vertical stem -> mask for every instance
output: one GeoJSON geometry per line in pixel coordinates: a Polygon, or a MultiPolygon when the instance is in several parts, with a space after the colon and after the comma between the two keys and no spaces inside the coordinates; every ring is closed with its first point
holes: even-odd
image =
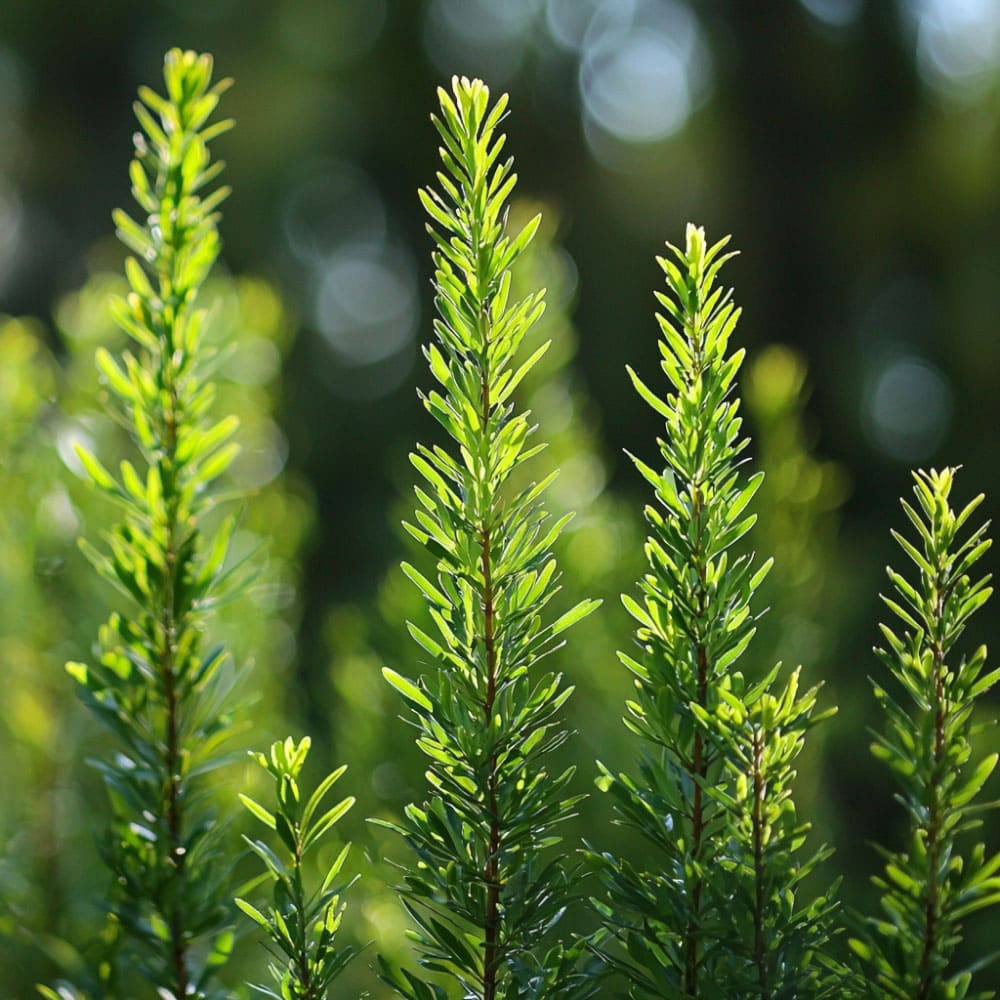
{"type": "MultiPolygon", "coordinates": [[[[164,763],[167,783],[166,798],[169,849],[168,864],[172,866],[178,881],[183,880],[185,857],[183,841],[182,786],[179,743],[180,709],[176,672],[176,652],[177,630],[174,612],[177,564],[176,538],[177,526],[177,509],[176,496],[168,496],[166,500],[167,522],[166,526],[165,579],[160,624],[163,631],[163,647],[160,666],[166,706],[164,763]]],[[[174,472],[177,438],[177,398],[172,376],[173,359],[168,356],[162,360],[169,404],[165,419],[165,455],[158,469],[167,494],[167,484],[174,488],[174,472]]],[[[188,987],[187,948],[182,908],[177,904],[169,915],[171,939],[171,956],[178,999],[186,996],[188,987]]],[[[183,892],[177,896],[183,900],[183,892]]]]}
{"type": "MultiPolygon", "coordinates": [[[[700,926],[700,906],[703,887],[703,881],[700,875],[696,875],[691,894],[691,910],[685,932],[685,965],[683,983],[684,992],[691,997],[697,997],[700,926]]],[[[692,835],[691,858],[695,865],[700,863],[705,822],[703,790],[700,781],[707,777],[708,764],[702,733],[697,729],[694,738],[694,746],[692,772],[695,778],[694,785],[692,813],[692,835]]],[[[697,647],[697,667],[698,705],[707,708],[707,681],[708,667],[706,649],[700,642],[697,647]]]]}
{"type": "MultiPolygon", "coordinates": [[[[178,707],[175,688],[175,678],[172,661],[173,647],[168,645],[163,664],[167,701],[167,741],[165,761],[168,776],[167,799],[167,819],[169,835],[169,853],[168,863],[173,866],[178,880],[183,878],[185,852],[182,844],[183,828],[182,821],[180,776],[178,772],[178,707]]],[[[182,910],[178,905],[169,916],[172,960],[178,999],[187,996],[187,969],[185,932],[182,910]]]]}
{"type": "MultiPolygon", "coordinates": [[[[935,677],[935,706],[933,762],[929,788],[928,819],[926,827],[929,879],[924,909],[924,940],[919,966],[918,991],[915,1000],[929,1000],[933,983],[931,965],[938,945],[938,876],[940,848],[940,814],[939,791],[941,763],[945,752],[945,726],[947,718],[946,694],[944,685],[945,675],[944,650],[941,638],[936,637],[933,646],[935,677]]],[[[943,581],[939,578],[936,582],[938,597],[935,609],[937,623],[942,623],[944,615],[943,581]]]]}
{"type": "MultiPolygon", "coordinates": [[[[484,873],[487,890],[486,914],[484,924],[484,1000],[496,1000],[500,889],[498,880],[500,837],[497,797],[498,780],[497,755],[493,752],[488,761],[487,791],[490,826],[487,861],[484,873]]],[[[487,657],[487,688],[484,709],[485,725],[489,728],[492,717],[496,691],[495,613],[490,550],[490,530],[485,528],[481,533],[482,559],[484,583],[485,641],[487,657]]]]}
{"type": "MultiPolygon", "coordinates": [[[[692,767],[693,788],[691,861],[696,868],[701,862],[706,819],[705,814],[706,805],[702,785],[708,774],[709,760],[701,730],[695,726],[692,767]]],[[[691,889],[691,907],[684,933],[685,964],[682,984],[685,994],[691,997],[698,997],[698,986],[701,901],[703,890],[703,878],[697,873],[691,889]]],[[[701,484],[696,482],[692,487],[692,516],[697,522],[696,539],[692,558],[699,582],[698,603],[696,617],[699,621],[706,616],[707,561],[703,549],[703,502],[701,484]]],[[[708,710],[709,661],[705,643],[699,640],[696,644],[697,688],[697,703],[702,709],[708,710]]],[[[696,356],[700,365],[700,340],[691,332],[697,346],[696,356]]]]}
{"type": "Polygon", "coordinates": [[[763,733],[755,728],[752,743],[753,792],[752,815],[752,834],[755,880],[754,923],[754,959],[757,969],[761,1000],[770,1000],[771,995],[769,985],[763,927],[765,904],[765,874],[763,856],[763,822],[764,779],[762,771],[762,762],[764,742],[763,733]]]}
{"type": "MultiPolygon", "coordinates": [[[[487,787],[487,805],[490,817],[489,841],[484,877],[487,888],[486,910],[484,922],[484,951],[483,1000],[495,1000],[497,993],[498,949],[500,893],[499,873],[500,831],[497,796],[499,779],[497,753],[493,751],[488,762],[487,787]]],[[[491,531],[492,496],[488,511],[484,513],[479,535],[483,581],[484,635],[487,665],[486,692],[483,708],[487,732],[491,725],[496,694],[497,672],[497,656],[495,638],[495,598],[492,574],[491,531]]],[[[488,327],[484,326],[483,342],[484,358],[481,386],[481,426],[487,439],[487,453],[489,449],[489,420],[492,407],[489,388],[488,327]]],[[[484,304],[481,314],[485,319],[490,313],[484,304]]]]}
{"type": "Polygon", "coordinates": [[[309,963],[307,940],[308,929],[305,919],[307,909],[302,879],[302,861],[303,857],[302,832],[296,823],[295,835],[296,849],[294,864],[295,910],[298,915],[298,953],[297,958],[299,982],[303,990],[301,997],[295,1000],[320,1000],[316,991],[312,981],[309,963]]]}
{"type": "MultiPolygon", "coordinates": [[[[164,416],[164,448],[158,467],[166,510],[165,574],[161,622],[164,646],[160,663],[166,706],[164,762],[167,780],[167,820],[169,839],[169,863],[178,882],[183,882],[185,859],[182,801],[183,794],[179,742],[181,695],[177,688],[176,660],[177,642],[177,623],[175,619],[177,556],[178,506],[176,468],[179,400],[176,385],[176,347],[174,333],[179,311],[182,307],[174,279],[178,253],[185,235],[181,225],[174,225],[171,239],[162,246],[166,277],[161,315],[162,331],[160,368],[168,402],[164,416]]],[[[169,919],[171,938],[171,954],[178,999],[183,1000],[188,988],[187,947],[182,905],[176,901],[169,919]]],[[[164,191],[178,193],[184,188],[179,161],[170,165],[164,191]]],[[[183,901],[183,891],[176,894],[176,899],[183,901]]]]}

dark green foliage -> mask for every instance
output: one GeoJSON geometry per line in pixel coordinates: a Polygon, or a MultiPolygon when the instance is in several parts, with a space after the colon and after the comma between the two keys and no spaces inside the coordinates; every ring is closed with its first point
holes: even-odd
{"type": "Polygon", "coordinates": [[[303,804],[298,779],[312,743],[307,736],[297,746],[290,737],[271,746],[269,757],[259,752],[252,755],[274,779],[276,808],[272,812],[245,794],[239,797],[251,814],[276,835],[277,850],[262,840],[244,838],[263,863],[273,883],[273,902],[263,910],[242,898],[235,900],[240,909],[266,933],[280,954],[269,966],[278,991],[255,985],[256,990],[276,1000],[324,1000],[331,984],[355,954],[351,947],[337,948],[336,937],[344,911],[342,896],[345,887],[336,885],[350,847],[345,846],[330,865],[318,890],[306,890],[302,865],[306,856],[355,803],[352,796],[320,812],[323,800],[347,767],[342,767],[328,774],[303,804]]]}
{"type": "Polygon", "coordinates": [[[109,965],[102,988],[117,996],[134,995],[140,981],[143,995],[177,998],[225,996],[212,985],[232,946],[229,861],[221,849],[219,820],[205,777],[228,759],[221,749],[233,731],[232,675],[222,647],[205,648],[205,623],[211,609],[234,594],[241,575],[224,564],[235,520],[205,525],[216,503],[212,486],[236,455],[236,419],[210,417],[214,390],[208,378],[219,352],[201,342],[205,313],[193,303],[219,252],[216,209],[228,189],[205,190],[223,165],[210,162],[207,142],[230,127],[230,122],[207,123],[228,81],[211,86],[212,58],[173,49],[165,59],[166,98],[143,87],[134,109],[141,125],[130,175],[144,225],[119,210],[114,216],[122,242],[139,256],[125,261],[131,293],[113,304],[115,318],[138,348],[116,360],[102,348],[97,363],[119,419],[130,431],[140,462],[122,461],[117,476],[82,447],[78,454],[93,484],[115,502],[123,516],[99,547],[81,542],[93,566],[119,591],[121,606],[102,629],[92,662],[67,664],[87,705],[117,736],[119,751],[98,764],[110,795],[111,823],[102,854],[113,877],[110,907],[124,934],[120,981],[109,965]]]}
{"type": "MultiPolygon", "coordinates": [[[[560,714],[573,689],[537,666],[599,602],[588,600],[544,618],[561,578],[552,550],[569,516],[552,523],[540,500],[555,474],[531,480],[535,428],[514,403],[549,344],[520,359],[522,343],[543,310],[542,292],[518,293],[510,271],[536,232],[537,219],[508,231],[508,200],[517,181],[497,130],[507,107],[480,82],[457,78],[434,120],[442,142],[437,188],[420,192],[435,243],[436,339],[424,352],[440,388],[422,397],[450,444],[416,447],[418,511],[406,530],[427,551],[425,567],[402,566],[430,620],[408,626],[429,662],[415,681],[387,667],[384,676],[405,701],[427,767],[428,798],[382,826],[404,837],[416,860],[398,866],[420,972],[379,959],[382,981],[407,1000],[574,1000],[594,996],[614,971],[632,998],[962,1000],[991,954],[958,970],[957,950],[967,918],[1000,899],[1000,854],[989,858],[977,830],[989,805],[977,801],[999,758],[974,747],[976,703],[1000,677],[987,671],[984,648],[950,667],[967,620],[990,596],[989,578],[970,574],[989,546],[984,526],[957,540],[981,497],[956,514],[949,505],[954,470],[916,474],[916,507],[903,503],[919,542],[896,538],[919,570],[918,585],[889,570],[896,595],[885,602],[903,623],[902,637],[883,625],[896,692],[874,684],[889,723],[872,750],[894,770],[909,823],[909,853],[885,851],[881,915],[867,920],[851,945],[866,973],[855,973],[838,958],[835,890],[809,895],[828,850],[805,851],[809,826],[797,817],[791,793],[807,731],[833,711],[817,711],[817,686],[800,692],[798,672],[744,668],[759,616],[756,593],[770,568],[746,551],[761,474],[742,476],[747,447],[734,388],[743,353],[727,353],[740,312],[715,280],[729,256],[696,228],[661,262],[671,294],[661,296],[662,366],[670,385],[663,399],[630,371],[637,392],[666,422],[661,471],[633,459],[658,500],[646,509],[648,571],[624,606],[637,623],[638,654],[620,656],[635,681],[625,724],[646,746],[637,778],[600,771],[622,825],[635,829],[650,850],[641,864],[590,850],[607,892],[594,902],[604,926],[589,942],[571,938],[560,922],[568,907],[586,908],[563,838],[583,796],[571,794],[572,766],[549,771],[548,755],[567,743],[560,714]]],[[[118,360],[102,349],[97,360],[116,415],[139,455],[117,465],[79,448],[85,476],[123,512],[101,546],[82,544],[93,566],[123,600],[101,632],[91,662],[67,664],[83,699],[110,730],[117,750],[96,764],[108,790],[112,817],[100,847],[112,877],[104,927],[94,940],[92,974],[38,990],[50,1000],[155,996],[163,1000],[217,1000],[234,995],[220,975],[233,947],[230,880],[235,858],[209,775],[231,758],[224,745],[234,732],[234,673],[221,646],[209,647],[210,613],[241,590],[253,571],[228,556],[236,519],[220,516],[217,482],[235,456],[235,417],[212,418],[213,370],[225,355],[205,341],[205,316],[195,299],[219,252],[216,210],[227,189],[205,190],[222,168],[210,161],[206,143],[231,123],[208,124],[225,83],[211,88],[211,58],[174,50],[166,56],[166,99],[143,88],[131,181],[144,223],[117,212],[118,236],[136,254],[125,267],[131,293],[113,304],[116,321],[136,345],[118,360]]],[[[319,843],[355,801],[323,804],[344,769],[334,771],[304,800],[298,783],[311,744],[282,741],[254,757],[275,782],[275,805],[240,796],[248,811],[273,836],[246,839],[273,891],[269,902],[235,902],[267,936],[273,985],[251,988],[276,1000],[325,999],[357,948],[339,945],[346,847],[325,857],[319,843]],[[312,888],[307,866],[316,848],[324,868],[312,888]]],[[[84,961],[54,936],[40,944],[75,972],[84,961]]],[[[0,904],[5,929],[16,919],[16,902],[0,904]]],[[[238,969],[237,995],[244,997],[253,973],[238,969]]]]}
{"type": "Polygon", "coordinates": [[[647,506],[649,571],[640,583],[643,599],[622,598],[637,623],[638,656],[619,654],[635,679],[635,697],[627,703],[626,725],[649,746],[638,781],[603,770],[598,785],[613,794],[621,821],[635,828],[653,849],[657,867],[640,869],[610,855],[597,855],[609,894],[606,901],[595,901],[605,922],[604,956],[628,978],[633,997],[818,997],[847,995],[840,968],[815,954],[829,942],[832,904],[825,895],[805,905],[795,899],[795,890],[825,853],[799,859],[806,829],[796,818],[789,788],[805,731],[815,722],[815,689],[799,696],[796,673],[775,693],[778,666],[756,685],[733,668],[755,634],[752,598],[771,565],[759,566],[738,545],[756,521],[748,509],[763,476],[742,477],[741,455],[747,447],[733,389],[744,352],[726,353],[740,313],[715,278],[727,259],[726,240],[708,247],[702,230],[689,226],[684,250],[668,245],[671,255],[660,260],[671,294],[656,294],[667,315],[660,315],[662,365],[671,391],[663,400],[629,370],[637,392],[666,422],[666,437],[659,442],[664,468],[660,472],[634,457],[637,468],[655,490],[658,506],[647,506]]]}
{"type": "Polygon", "coordinates": [[[548,345],[544,344],[518,365],[518,349],[543,307],[540,291],[509,302],[510,268],[535,231],[537,218],[513,237],[505,234],[506,204],[515,183],[511,160],[500,159],[505,137],[495,131],[507,106],[503,96],[490,108],[488,90],[480,81],[453,80],[453,97],[440,90],[441,116],[433,118],[442,142],[438,189],[420,191],[435,242],[436,342],[424,350],[440,389],[422,397],[453,443],[453,451],[420,445],[410,459],[425,481],[416,491],[420,506],[407,529],[437,561],[433,580],[408,564],[402,568],[424,595],[435,635],[413,622],[409,630],[433,665],[416,683],[387,668],[386,677],[406,700],[422,751],[427,755],[430,797],[393,826],[407,841],[418,860],[403,869],[402,898],[418,929],[414,935],[421,964],[430,977],[382,964],[382,976],[402,996],[417,1000],[460,995],[484,999],[584,997],[592,994],[591,961],[576,964],[580,948],[554,940],[550,933],[574,895],[574,872],[557,851],[559,825],[573,815],[579,798],[568,791],[573,769],[550,775],[543,758],[567,739],[557,715],[571,692],[558,675],[537,673],[538,661],[562,643],[562,633],[597,605],[588,599],[546,624],[541,612],[559,589],[552,547],[567,519],[551,524],[539,500],[552,475],[515,493],[507,484],[513,472],[539,451],[527,413],[516,413],[512,393],[548,345]]]}
{"type": "Polygon", "coordinates": [[[996,751],[980,758],[973,752],[972,737],[985,727],[975,724],[976,702],[1000,680],[1000,670],[986,671],[986,649],[982,645],[966,658],[956,649],[969,620],[991,595],[990,576],[973,576],[975,565],[991,546],[987,522],[959,537],[983,498],[981,494],[958,512],[949,504],[955,469],[915,473],[915,506],[903,501],[903,508],[916,533],[915,543],[895,531],[894,538],[917,569],[915,583],[888,567],[894,595],[882,599],[903,627],[880,626],[887,645],[875,652],[898,683],[895,693],[875,680],[874,692],[886,715],[886,727],[871,746],[873,754],[892,768],[908,821],[907,849],[885,852],[885,874],[873,880],[881,893],[881,914],[867,919],[862,937],[850,943],[869,970],[868,996],[882,1000],[960,1000],[966,996],[989,997],[994,993],[969,993],[973,973],[999,956],[992,953],[968,968],[956,968],[953,959],[965,919],[1000,900],[1000,853],[987,857],[985,844],[968,838],[981,828],[983,811],[997,804],[977,801],[998,760],[996,751]]]}
{"type": "Polygon", "coordinates": [[[795,761],[802,749],[806,731],[834,712],[815,713],[817,687],[801,694],[798,689],[799,671],[794,671],[782,690],[774,691],[777,668],[762,682],[741,693],[742,681],[734,676],[734,690],[720,689],[720,703],[711,719],[697,705],[692,708],[726,757],[722,781],[704,789],[723,809],[727,857],[721,859],[728,876],[708,879],[727,922],[722,923],[720,937],[730,951],[718,964],[723,970],[721,996],[756,998],[844,998],[856,996],[856,985],[837,958],[833,941],[834,889],[813,898],[803,891],[802,883],[831,852],[824,847],[810,856],[799,857],[810,826],[798,820],[791,794],[795,761]]]}

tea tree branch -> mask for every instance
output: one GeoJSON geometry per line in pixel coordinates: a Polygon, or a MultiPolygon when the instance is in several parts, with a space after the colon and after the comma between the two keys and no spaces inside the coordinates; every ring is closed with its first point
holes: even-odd
{"type": "MultiPolygon", "coordinates": [[[[544,943],[571,896],[572,878],[565,865],[543,857],[559,841],[558,826],[573,814],[577,798],[566,795],[573,769],[554,776],[545,769],[543,757],[566,739],[557,715],[570,693],[558,675],[538,675],[535,664],[562,643],[561,633],[597,606],[586,600],[547,625],[541,612],[559,588],[552,547],[567,519],[550,526],[539,500],[552,475],[516,493],[509,486],[511,474],[542,449],[529,443],[534,429],[512,401],[515,388],[546,349],[544,344],[517,366],[518,349],[543,308],[541,291],[510,302],[511,267],[537,228],[537,217],[515,236],[506,235],[507,202],[516,181],[512,161],[499,158],[506,138],[496,131],[507,106],[503,96],[491,108],[488,90],[482,82],[454,79],[452,95],[439,90],[441,114],[432,118],[442,141],[438,188],[420,191],[435,243],[436,341],[424,350],[440,388],[422,398],[454,444],[454,451],[420,445],[411,460],[425,482],[415,490],[420,506],[407,531],[437,559],[435,580],[406,563],[403,569],[425,596],[436,636],[411,623],[410,633],[434,662],[434,672],[415,683],[390,670],[384,673],[412,708],[420,747],[429,758],[430,799],[422,806],[410,805],[397,829],[418,855],[419,867],[405,871],[404,899],[416,924],[421,965],[480,1000],[520,997],[582,997],[592,995],[590,972],[575,963],[581,948],[544,943]]],[[[382,963],[383,978],[402,996],[416,1000],[448,996],[442,984],[382,963]]]]}
{"type": "Polygon", "coordinates": [[[917,570],[915,583],[888,567],[894,594],[882,599],[903,627],[880,626],[887,645],[875,651],[898,684],[898,695],[873,681],[876,697],[886,713],[887,727],[871,746],[873,754],[893,769],[909,819],[909,851],[886,853],[885,874],[873,880],[882,895],[880,917],[868,918],[861,937],[850,943],[869,969],[869,997],[926,1000],[968,996],[973,970],[954,970],[952,960],[964,918],[1000,900],[1000,853],[988,858],[981,842],[962,852],[964,836],[980,827],[983,806],[975,801],[999,759],[996,752],[972,763],[975,702],[1000,680],[1000,671],[986,672],[985,646],[956,661],[956,647],[970,618],[991,596],[990,576],[974,577],[974,566],[990,547],[987,522],[959,538],[984,496],[980,495],[958,512],[950,506],[955,469],[914,473],[915,504],[903,502],[904,511],[917,536],[914,542],[894,531],[894,537],[917,570]]]}
{"type": "Polygon", "coordinates": [[[172,49],[164,62],[165,98],[144,87],[134,108],[140,124],[130,173],[134,195],[146,221],[142,225],[122,211],[114,213],[120,239],[136,255],[125,262],[131,293],[113,304],[114,317],[138,349],[116,360],[103,348],[96,359],[104,381],[139,452],[140,464],[122,461],[117,477],[84,448],[78,451],[90,480],[118,504],[124,520],[109,533],[104,550],[81,543],[93,566],[115,586],[126,602],[101,631],[97,661],[67,665],[87,703],[120,739],[120,751],[100,767],[112,798],[113,822],[105,853],[118,887],[113,910],[130,937],[134,971],[165,998],[204,997],[232,944],[223,866],[216,864],[215,812],[207,801],[204,775],[225,761],[219,750],[233,726],[223,650],[202,651],[205,618],[212,607],[233,593],[240,574],[222,570],[234,521],[224,522],[212,540],[204,523],[214,505],[211,486],[235,457],[235,417],[214,421],[209,416],[214,391],[205,374],[216,352],[202,341],[205,313],[193,303],[220,250],[216,210],[229,189],[207,190],[223,166],[210,160],[207,143],[230,127],[231,121],[208,122],[228,81],[211,86],[212,58],[172,49]]]}
{"type": "Polygon", "coordinates": [[[308,736],[297,744],[291,738],[272,744],[269,755],[251,754],[274,779],[276,808],[273,812],[248,796],[239,796],[250,813],[279,839],[277,851],[264,841],[245,837],[251,849],[261,859],[274,884],[272,904],[261,909],[241,897],[236,900],[238,907],[267,934],[284,959],[270,964],[270,969],[278,994],[264,986],[254,987],[263,994],[295,1000],[325,1000],[331,984],[355,954],[353,947],[337,948],[336,939],[345,906],[341,899],[346,886],[335,885],[348,855],[349,845],[340,850],[317,890],[306,892],[303,864],[306,855],[355,804],[352,796],[321,811],[323,800],[347,768],[343,767],[331,772],[303,803],[298,780],[311,744],[308,736]]]}
{"type": "MultiPolygon", "coordinates": [[[[729,566],[727,550],[751,528],[754,518],[740,515],[761,482],[756,476],[745,489],[736,482],[737,459],[748,443],[740,438],[737,405],[727,399],[743,354],[726,359],[726,344],[740,314],[727,295],[714,288],[714,277],[729,255],[722,254],[727,240],[708,248],[702,231],[689,226],[685,251],[671,247],[671,257],[659,259],[674,297],[657,294],[668,315],[661,317],[663,367],[675,394],[662,401],[629,369],[635,388],[667,421],[668,438],[659,442],[667,470],[662,474],[634,458],[665,509],[645,508],[653,532],[645,547],[651,570],[642,582],[646,606],[625,597],[626,606],[640,624],[639,641],[649,655],[642,661],[620,654],[637,679],[637,700],[629,703],[628,727],[666,753],[663,763],[647,762],[648,776],[666,795],[653,838],[667,853],[676,874],[661,885],[669,894],[669,911],[656,915],[656,923],[676,938],[670,944],[667,974],[672,996],[704,996],[702,938],[718,918],[705,898],[705,848],[722,821],[719,805],[705,790],[722,778],[718,749],[692,712],[714,715],[725,667],[745,649],[754,629],[748,599],[770,566],[751,575],[749,558],[740,555],[729,566]],[[671,771],[685,777],[675,785],[671,771]]],[[[632,874],[610,862],[606,870],[613,902],[605,914],[610,924],[632,874]]],[[[625,809],[638,788],[605,772],[601,785],[622,794],[625,809]]]]}
{"type": "Polygon", "coordinates": [[[701,230],[689,225],[685,249],[669,246],[669,256],[659,259],[671,294],[659,294],[662,364],[670,394],[661,399],[629,368],[636,391],[666,422],[666,437],[659,441],[663,472],[632,458],[654,490],[658,505],[645,508],[651,534],[645,547],[650,570],[641,582],[642,600],[622,598],[637,623],[638,656],[619,654],[635,678],[636,697],[627,703],[626,725],[654,751],[640,763],[642,782],[602,769],[599,786],[612,792],[621,821],[636,828],[656,849],[663,864],[659,871],[638,871],[623,859],[597,854],[610,898],[595,901],[605,920],[604,957],[628,978],[632,996],[658,998],[772,997],[849,995],[843,969],[812,958],[827,939],[831,905],[824,896],[804,907],[795,907],[794,889],[825,853],[803,862],[796,859],[806,827],[796,822],[789,787],[804,732],[823,716],[813,716],[815,690],[799,698],[795,673],[782,691],[775,689],[779,666],[753,686],[734,668],[755,634],[751,600],[770,568],[770,559],[758,569],[738,545],[756,521],[748,508],[763,478],[759,473],[743,481],[740,456],[747,446],[733,390],[744,352],[728,355],[728,343],[740,315],[729,294],[716,284],[728,239],[709,247],[701,230]]]}

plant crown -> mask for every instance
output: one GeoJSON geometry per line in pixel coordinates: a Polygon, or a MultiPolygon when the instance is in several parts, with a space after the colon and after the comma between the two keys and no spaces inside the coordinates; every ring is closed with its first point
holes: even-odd
{"type": "MultiPolygon", "coordinates": [[[[413,622],[408,630],[431,661],[432,670],[416,683],[387,668],[384,675],[406,700],[428,765],[429,799],[409,806],[396,828],[417,855],[417,864],[403,868],[402,898],[418,929],[415,934],[422,969],[460,985],[464,996],[486,999],[589,996],[587,969],[577,970],[578,947],[547,941],[571,898],[573,874],[552,850],[561,840],[557,827],[574,814],[579,797],[568,793],[573,767],[551,775],[543,759],[567,739],[557,715],[571,692],[558,675],[537,673],[537,663],[562,643],[562,633],[597,606],[588,599],[546,624],[541,612],[557,592],[558,571],[552,547],[569,518],[550,524],[540,499],[555,472],[515,493],[508,487],[513,474],[544,447],[530,442],[534,430],[526,413],[516,412],[514,390],[549,345],[543,344],[518,365],[515,355],[543,307],[541,291],[510,302],[511,267],[538,227],[536,217],[514,236],[505,234],[506,204],[516,182],[512,160],[500,158],[506,138],[496,130],[506,110],[506,96],[491,105],[483,82],[455,78],[452,95],[439,89],[440,115],[432,118],[442,141],[438,188],[420,191],[435,246],[435,341],[424,352],[440,388],[421,397],[454,446],[419,446],[410,459],[422,478],[414,522],[404,526],[437,562],[433,580],[407,562],[402,569],[424,595],[435,635],[413,622]]],[[[439,981],[382,964],[383,976],[402,997],[419,1000],[449,996],[439,981]]]]}
{"type": "MultiPolygon", "coordinates": [[[[96,361],[118,420],[127,428],[138,453],[138,465],[123,459],[116,475],[82,445],[76,451],[90,482],[115,502],[123,519],[105,535],[103,548],[81,540],[82,549],[97,571],[117,589],[123,603],[102,628],[92,662],[66,664],[86,704],[117,738],[118,750],[98,764],[111,800],[111,826],[101,852],[114,878],[110,911],[125,933],[124,954],[132,975],[158,986],[163,998],[224,997],[213,984],[232,947],[230,894],[217,814],[205,777],[229,758],[220,750],[233,732],[232,674],[222,647],[204,648],[205,623],[212,609],[238,592],[241,570],[225,566],[234,516],[207,531],[206,523],[218,500],[214,485],[237,454],[235,417],[211,417],[214,390],[209,374],[221,355],[202,339],[206,313],[194,301],[220,250],[217,209],[229,189],[206,190],[224,165],[210,160],[208,143],[231,127],[231,121],[208,122],[229,80],[211,85],[212,57],[173,49],[164,60],[165,98],[144,87],[134,107],[140,126],[130,171],[133,194],[146,219],[142,225],[120,210],[114,214],[120,240],[134,253],[124,264],[131,291],[111,304],[114,317],[139,351],[126,350],[118,361],[101,348],[96,361]]],[[[126,988],[113,978],[100,987],[113,993],[126,988]]]]}

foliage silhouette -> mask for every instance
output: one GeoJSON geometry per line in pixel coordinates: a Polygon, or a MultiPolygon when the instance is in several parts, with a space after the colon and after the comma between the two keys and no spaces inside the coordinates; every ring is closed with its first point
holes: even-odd
{"type": "MultiPolygon", "coordinates": [[[[919,540],[896,539],[918,569],[918,584],[889,570],[896,596],[884,599],[904,630],[883,626],[882,658],[905,697],[873,685],[889,722],[872,749],[895,773],[911,831],[907,852],[885,852],[880,915],[863,922],[842,956],[837,888],[813,889],[829,850],[804,851],[809,827],[797,815],[791,791],[807,731],[833,713],[817,709],[818,687],[799,690],[799,670],[751,676],[742,659],[757,630],[756,595],[769,570],[747,550],[762,473],[743,476],[746,448],[735,385],[744,352],[728,352],[740,311],[716,281],[729,254],[694,225],[661,262],[670,294],[659,294],[664,397],[629,370],[637,394],[666,422],[660,469],[632,459],[654,492],[639,598],[624,596],[640,652],[620,655],[636,686],[625,723],[644,749],[637,779],[599,765],[598,786],[609,793],[620,820],[655,849],[639,866],[605,848],[596,829],[585,854],[602,875],[605,892],[588,901],[565,832],[585,800],[571,789],[575,768],[549,769],[572,748],[561,715],[573,688],[537,667],[600,602],[585,597],[561,613],[545,610],[561,587],[554,549],[572,514],[551,519],[541,501],[557,472],[532,477],[542,446],[519,399],[549,344],[521,359],[520,349],[545,306],[537,287],[514,295],[511,271],[537,231],[538,219],[511,226],[508,205],[517,180],[498,129],[507,109],[480,80],[455,79],[433,120],[441,141],[438,184],[420,192],[435,247],[435,340],[423,351],[439,387],[421,397],[449,443],[416,446],[418,510],[405,529],[424,550],[424,567],[404,563],[427,618],[407,624],[426,661],[414,680],[387,666],[383,676],[403,699],[427,766],[428,797],[395,821],[376,821],[405,840],[412,858],[397,866],[419,970],[380,956],[381,981],[408,1000],[590,997],[617,974],[631,997],[823,998],[963,998],[991,954],[956,970],[955,955],[967,917],[1000,900],[1000,862],[976,836],[997,754],[974,751],[976,703],[999,678],[981,648],[954,666],[957,642],[992,589],[971,571],[989,547],[985,525],[957,540],[981,498],[956,512],[949,504],[955,470],[915,473],[916,506],[903,504],[919,540]],[[567,932],[566,912],[600,917],[603,927],[586,940],[567,932]]],[[[233,757],[238,678],[221,645],[205,648],[214,612],[243,591],[258,569],[251,553],[231,551],[238,518],[224,515],[219,480],[237,456],[235,417],[213,417],[214,377],[228,356],[206,337],[206,314],[197,298],[220,251],[217,207],[226,195],[206,145],[232,123],[208,124],[227,81],[211,86],[211,57],[173,49],[165,59],[166,98],[142,88],[131,180],[145,223],[116,212],[130,292],[112,305],[116,321],[135,344],[118,359],[102,348],[97,360],[113,413],[139,454],[112,471],[98,454],[81,445],[77,454],[92,484],[123,512],[101,546],[81,543],[94,568],[121,596],[90,661],[66,664],[83,700],[116,738],[117,751],[97,762],[112,808],[101,852],[111,875],[104,954],[87,981],[38,988],[48,1000],[154,992],[164,1000],[247,996],[247,979],[231,960],[234,851],[212,773],[233,757]]],[[[275,806],[242,794],[244,806],[277,840],[247,838],[274,890],[270,905],[239,898],[236,905],[271,939],[273,985],[252,988],[286,1000],[325,998],[356,949],[341,944],[343,850],[312,850],[354,801],[320,807],[343,769],[333,770],[303,802],[298,781],[311,741],[283,740],[255,757],[275,783],[275,806]]]]}

